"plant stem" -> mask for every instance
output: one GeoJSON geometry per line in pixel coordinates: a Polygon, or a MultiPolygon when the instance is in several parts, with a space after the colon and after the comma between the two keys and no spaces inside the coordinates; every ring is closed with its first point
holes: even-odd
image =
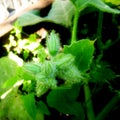
{"type": "Polygon", "coordinates": [[[110,101],[103,109],[98,115],[96,118],[96,120],[104,120],[107,115],[112,109],[120,100],[120,96],[119,95],[115,95],[110,101]]]}
{"type": "Polygon", "coordinates": [[[77,29],[79,16],[79,11],[76,7],[75,12],[73,24],[72,35],[72,37],[71,44],[76,41],[77,41],[77,29]]]}
{"type": "Polygon", "coordinates": [[[93,107],[91,97],[90,89],[87,83],[86,85],[85,83],[84,88],[85,96],[86,110],[88,118],[88,120],[95,120],[95,116],[94,114],[93,107]]]}
{"type": "Polygon", "coordinates": [[[103,12],[101,11],[99,11],[98,21],[97,34],[97,38],[98,36],[97,40],[97,44],[100,51],[101,51],[103,47],[102,38],[102,31],[103,17],[103,12]]]}

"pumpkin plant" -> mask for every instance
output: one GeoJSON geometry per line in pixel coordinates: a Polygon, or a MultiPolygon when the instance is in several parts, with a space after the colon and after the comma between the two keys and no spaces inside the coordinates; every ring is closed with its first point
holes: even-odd
{"type": "Polygon", "coordinates": [[[15,119],[22,120],[20,119],[27,120],[25,119],[34,120],[44,120],[51,116],[51,109],[55,109],[57,111],[61,114],[67,116],[72,120],[103,120],[107,115],[112,108],[119,100],[119,94],[115,95],[107,105],[103,109],[100,113],[96,114],[94,110],[94,104],[92,101],[92,96],[91,92],[90,83],[97,84],[101,86],[106,83],[115,78],[116,74],[110,68],[109,64],[102,61],[102,57],[106,49],[114,43],[108,41],[104,44],[101,37],[102,35],[102,28],[103,12],[108,12],[112,14],[119,14],[120,12],[119,10],[111,8],[107,4],[100,0],[64,0],[66,1],[59,0],[55,0],[47,16],[42,18],[31,13],[27,13],[19,18],[16,24],[14,31],[12,31],[9,38],[10,42],[6,47],[8,51],[8,56],[0,58],[0,66],[2,66],[2,71],[0,71],[0,111],[0,119],[7,119],[11,120],[15,119]],[[41,43],[36,41],[36,34],[27,35],[29,39],[22,39],[22,26],[28,25],[35,24],[42,21],[53,22],[64,26],[70,28],[71,32],[71,37],[70,44],[62,46],[59,34],[54,31],[56,30],[51,30],[46,37],[46,43],[44,47],[41,43]],[[77,36],[78,24],[79,18],[82,13],[84,14],[85,9],[89,7],[92,8],[97,8],[99,11],[99,15],[97,33],[96,32],[97,40],[91,40],[88,38],[78,40],[77,36]],[[24,21],[25,16],[30,15],[34,18],[35,17],[34,21],[24,21]],[[28,58],[30,51],[33,55],[33,58],[36,58],[37,60],[34,59],[26,60],[28,58]],[[80,92],[83,92],[84,96],[84,101],[81,100],[80,92]],[[95,55],[96,48],[98,48],[100,54],[95,55]],[[57,7],[61,4],[63,8],[57,7]],[[34,44],[34,49],[30,47],[34,44]],[[65,17],[66,18],[62,17],[64,12],[65,17]],[[15,33],[15,36],[12,34],[15,33]],[[97,46],[94,44],[97,43],[97,46]],[[22,54],[22,57],[19,55],[22,54]],[[108,74],[108,76],[105,75],[108,74]]]}

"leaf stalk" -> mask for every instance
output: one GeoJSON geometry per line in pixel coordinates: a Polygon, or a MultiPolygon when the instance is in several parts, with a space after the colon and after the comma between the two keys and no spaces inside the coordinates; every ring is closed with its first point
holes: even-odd
{"type": "Polygon", "coordinates": [[[85,101],[86,105],[85,103],[86,107],[86,113],[87,111],[88,120],[95,120],[95,117],[92,103],[90,89],[88,83],[84,85],[85,99],[85,101]]]}
{"type": "Polygon", "coordinates": [[[103,17],[103,12],[101,11],[99,11],[98,21],[97,34],[97,38],[98,36],[97,40],[97,44],[100,51],[102,50],[104,45],[103,46],[102,39],[102,31],[103,17]]]}
{"type": "Polygon", "coordinates": [[[79,11],[77,7],[75,10],[74,20],[73,23],[72,36],[71,44],[76,41],[77,41],[77,29],[79,16],[79,11]]]}

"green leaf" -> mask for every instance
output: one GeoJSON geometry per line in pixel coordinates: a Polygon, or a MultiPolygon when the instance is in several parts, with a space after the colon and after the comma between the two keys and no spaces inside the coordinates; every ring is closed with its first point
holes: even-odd
{"type": "Polygon", "coordinates": [[[109,6],[104,2],[101,0],[71,0],[79,11],[80,11],[87,7],[91,6],[95,7],[100,10],[104,12],[112,13],[116,14],[120,14],[120,10],[116,9],[114,9],[109,6]]]}
{"type": "Polygon", "coordinates": [[[2,86],[2,88],[7,88],[7,89],[14,85],[18,80],[20,80],[19,76],[15,75],[16,76],[10,77],[7,81],[6,80],[2,86]]]}
{"type": "Polygon", "coordinates": [[[90,77],[91,77],[90,81],[93,82],[100,83],[98,84],[103,84],[108,81],[111,80],[112,80],[116,77],[114,72],[111,70],[109,65],[103,62],[102,62],[98,64],[97,65],[93,63],[91,66],[90,77]]]}
{"type": "Polygon", "coordinates": [[[72,25],[72,19],[75,12],[75,7],[80,11],[87,7],[93,6],[94,7],[104,12],[112,13],[116,14],[120,14],[120,10],[116,9],[114,9],[109,6],[104,2],[101,0],[70,0],[72,1],[68,0],[55,0],[53,4],[52,3],[52,7],[51,9],[46,17],[42,17],[38,16],[33,12],[31,11],[24,14],[18,18],[18,22],[19,26],[24,26],[33,25],[37,23],[43,22],[47,21],[45,22],[52,22],[63,25],[64,26],[68,27],[72,25]]]}
{"type": "Polygon", "coordinates": [[[12,60],[8,57],[2,57],[4,58],[0,58],[0,70],[1,68],[0,73],[0,86],[7,80],[16,75],[17,70],[18,68],[18,64],[14,61],[12,60]]]}
{"type": "Polygon", "coordinates": [[[50,20],[54,21],[55,23],[60,24],[66,26],[66,27],[71,26],[72,22],[72,20],[74,13],[74,7],[72,3],[71,4],[70,0],[55,0],[52,6],[52,8],[48,14],[47,18],[50,20]]]}
{"type": "Polygon", "coordinates": [[[53,22],[59,24],[60,24],[67,27],[70,26],[71,26],[72,22],[72,18],[74,14],[74,7],[72,3],[68,0],[62,1],[64,0],[55,0],[52,5],[52,7],[47,16],[45,17],[40,17],[36,15],[32,12],[31,11],[24,14],[18,18],[18,22],[20,26],[24,26],[33,25],[37,23],[44,22],[53,22]]]}
{"type": "Polygon", "coordinates": [[[80,88],[80,84],[76,84],[71,88],[69,88],[67,89],[63,87],[62,89],[62,87],[54,90],[49,93],[47,97],[47,102],[49,106],[54,108],[60,112],[64,113],[65,114],[69,114],[77,116],[81,116],[85,115],[83,113],[83,109],[80,103],[76,102],[77,96],[78,98],[80,88]]]}
{"type": "Polygon", "coordinates": [[[120,0],[103,0],[104,2],[111,3],[115,5],[120,5],[120,0]]]}
{"type": "Polygon", "coordinates": [[[34,80],[35,78],[35,74],[29,70],[23,67],[20,67],[18,70],[17,75],[18,75],[20,79],[29,80],[34,80]]]}
{"type": "Polygon", "coordinates": [[[74,57],[75,55],[75,63],[78,67],[81,72],[84,72],[88,70],[90,66],[93,56],[94,50],[94,41],[90,41],[89,39],[85,39],[83,40],[82,40],[75,42],[69,46],[64,46],[64,53],[68,53],[67,54],[69,53],[73,55],[74,57]]]}
{"type": "Polygon", "coordinates": [[[37,103],[37,107],[39,107],[39,108],[43,114],[50,115],[50,113],[48,109],[46,104],[42,101],[40,101],[37,103]]]}
{"type": "Polygon", "coordinates": [[[39,111],[38,110],[36,115],[35,112],[36,110],[34,98],[33,96],[35,95],[31,94],[24,96],[18,94],[18,87],[22,84],[18,83],[20,84],[19,86],[17,82],[16,85],[15,85],[10,89],[4,93],[3,93],[4,95],[4,99],[2,94],[2,96],[0,100],[0,120],[7,120],[5,119],[14,120],[44,120],[43,118],[43,114],[39,111]],[[35,119],[32,118],[35,116],[35,119]]]}
{"type": "Polygon", "coordinates": [[[36,15],[30,11],[30,12],[25,13],[22,15],[17,19],[19,27],[20,26],[27,26],[36,24],[46,20],[45,18],[40,17],[36,15]]]}
{"type": "Polygon", "coordinates": [[[29,36],[29,40],[33,42],[36,42],[37,36],[36,34],[30,34],[29,36]]]}
{"type": "Polygon", "coordinates": [[[71,0],[76,7],[80,12],[82,10],[89,5],[87,4],[91,1],[89,0],[71,0]]]}
{"type": "Polygon", "coordinates": [[[27,119],[32,120],[30,116],[26,110],[23,104],[23,102],[20,95],[16,92],[18,92],[18,87],[21,85],[21,81],[18,82],[20,82],[19,84],[17,83],[13,85],[15,86],[13,86],[8,90],[1,95],[0,98],[1,96],[0,104],[1,108],[0,106],[0,119],[3,120],[7,119],[12,120],[17,120],[15,119],[20,120],[25,120],[27,119]]]}
{"type": "Polygon", "coordinates": [[[116,14],[120,14],[120,10],[116,9],[114,9],[110,7],[101,0],[90,0],[90,3],[89,4],[95,7],[104,12],[112,13],[116,14]]]}
{"type": "Polygon", "coordinates": [[[35,117],[36,119],[36,115],[37,109],[36,108],[35,101],[34,94],[27,94],[29,95],[25,95],[21,96],[22,99],[25,107],[27,111],[32,118],[34,120],[36,120],[35,117]]]}

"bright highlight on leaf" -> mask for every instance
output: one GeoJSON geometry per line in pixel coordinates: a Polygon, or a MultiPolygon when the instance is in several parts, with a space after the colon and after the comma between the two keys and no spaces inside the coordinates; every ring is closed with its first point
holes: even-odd
{"type": "Polygon", "coordinates": [[[120,0],[103,0],[104,2],[111,3],[114,5],[120,5],[120,0]]]}
{"type": "Polygon", "coordinates": [[[10,92],[12,92],[13,89],[19,86],[23,83],[23,80],[17,82],[11,87],[13,88],[11,88],[5,92],[5,93],[0,96],[0,99],[4,99],[10,92]]]}

